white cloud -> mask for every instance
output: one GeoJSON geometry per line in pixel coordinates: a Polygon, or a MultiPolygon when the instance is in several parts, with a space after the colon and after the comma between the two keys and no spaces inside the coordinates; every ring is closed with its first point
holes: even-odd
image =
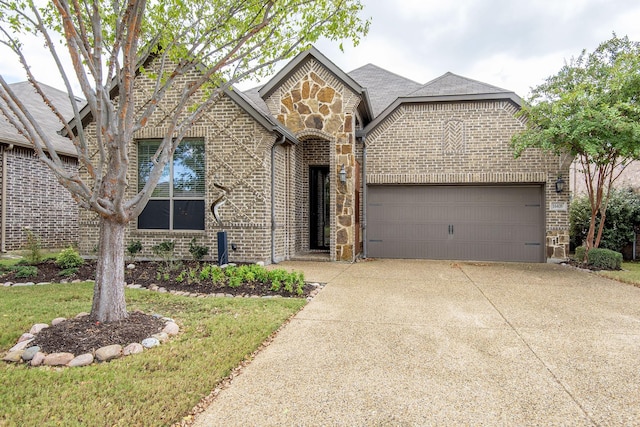
{"type": "MultiPolygon", "coordinates": [[[[363,0],[365,7],[363,16],[372,18],[371,32],[356,49],[345,44],[345,53],[339,50],[337,43],[319,42],[316,47],[346,72],[366,64],[371,63],[421,83],[429,81],[448,71],[512,90],[522,96],[526,95],[531,87],[542,83],[546,77],[556,73],[567,59],[580,54],[582,49],[592,50],[615,32],[620,36],[628,35],[631,39],[640,41],[640,2],[633,0],[540,0],[533,1],[513,0],[459,0],[448,2],[440,0],[404,0],[400,2],[391,2],[384,0],[363,0]]],[[[42,81],[58,88],[63,88],[51,64],[42,60],[45,55],[36,55],[32,67],[42,81]]],[[[22,80],[17,62],[4,59],[0,65],[0,73],[8,79],[22,80]]],[[[256,86],[257,82],[248,82],[239,86],[244,89],[256,86]]],[[[42,46],[42,41],[29,41],[37,48],[42,46]]],[[[3,58],[11,58],[0,50],[3,58]]]]}

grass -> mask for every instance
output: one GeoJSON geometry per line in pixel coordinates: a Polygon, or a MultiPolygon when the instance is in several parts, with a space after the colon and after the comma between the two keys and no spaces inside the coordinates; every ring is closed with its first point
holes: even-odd
{"type": "Polygon", "coordinates": [[[640,286],[640,263],[636,262],[622,262],[622,270],[618,271],[600,271],[599,274],[622,282],[640,286]]]}
{"type": "MultiPolygon", "coordinates": [[[[140,354],[82,368],[30,368],[23,364],[0,363],[0,426],[40,425],[89,426],[155,426],[170,425],[181,420],[204,397],[283,323],[306,304],[304,299],[188,298],[128,288],[126,295],[129,310],[139,309],[147,313],[157,313],[174,318],[182,329],[179,335],[161,346],[140,354]]],[[[0,288],[0,353],[5,353],[32,324],[51,321],[55,317],[70,317],[82,311],[91,310],[92,284],[82,283],[13,288],[0,288]]]]}

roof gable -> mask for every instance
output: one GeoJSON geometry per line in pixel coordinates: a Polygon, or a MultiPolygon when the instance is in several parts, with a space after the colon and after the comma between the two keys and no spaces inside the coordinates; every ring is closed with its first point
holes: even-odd
{"type": "Polygon", "coordinates": [[[374,117],[381,113],[384,109],[399,97],[412,93],[420,88],[421,84],[396,74],[372,64],[367,64],[348,73],[354,80],[367,89],[370,97],[373,110],[374,117]]]}
{"type": "Polygon", "coordinates": [[[348,88],[355,93],[361,96],[363,102],[359,105],[358,109],[366,123],[373,117],[373,111],[368,93],[366,88],[362,86],[327,58],[314,47],[311,48],[299,54],[282,69],[267,83],[258,90],[258,93],[262,99],[266,99],[297,71],[301,67],[310,59],[314,59],[330,72],[348,88]]]}

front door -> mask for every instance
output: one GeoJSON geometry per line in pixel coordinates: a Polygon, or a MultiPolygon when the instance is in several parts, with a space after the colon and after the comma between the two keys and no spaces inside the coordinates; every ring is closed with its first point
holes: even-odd
{"type": "Polygon", "coordinates": [[[311,250],[329,250],[330,240],[330,178],[328,166],[310,166],[309,175],[309,197],[310,219],[309,240],[311,250]]]}

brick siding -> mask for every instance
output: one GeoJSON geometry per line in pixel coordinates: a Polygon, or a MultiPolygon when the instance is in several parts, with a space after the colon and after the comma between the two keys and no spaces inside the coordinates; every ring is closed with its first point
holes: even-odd
{"type": "MultiPolygon", "coordinates": [[[[24,249],[26,241],[25,227],[29,227],[39,238],[43,248],[60,248],[78,243],[78,208],[70,193],[58,182],[48,167],[38,159],[31,149],[19,147],[15,147],[11,150],[7,150],[5,145],[2,150],[2,155],[6,157],[7,170],[6,221],[5,249],[10,251],[24,249]]],[[[77,161],[69,157],[62,157],[68,171],[77,170],[77,161]]]]}

